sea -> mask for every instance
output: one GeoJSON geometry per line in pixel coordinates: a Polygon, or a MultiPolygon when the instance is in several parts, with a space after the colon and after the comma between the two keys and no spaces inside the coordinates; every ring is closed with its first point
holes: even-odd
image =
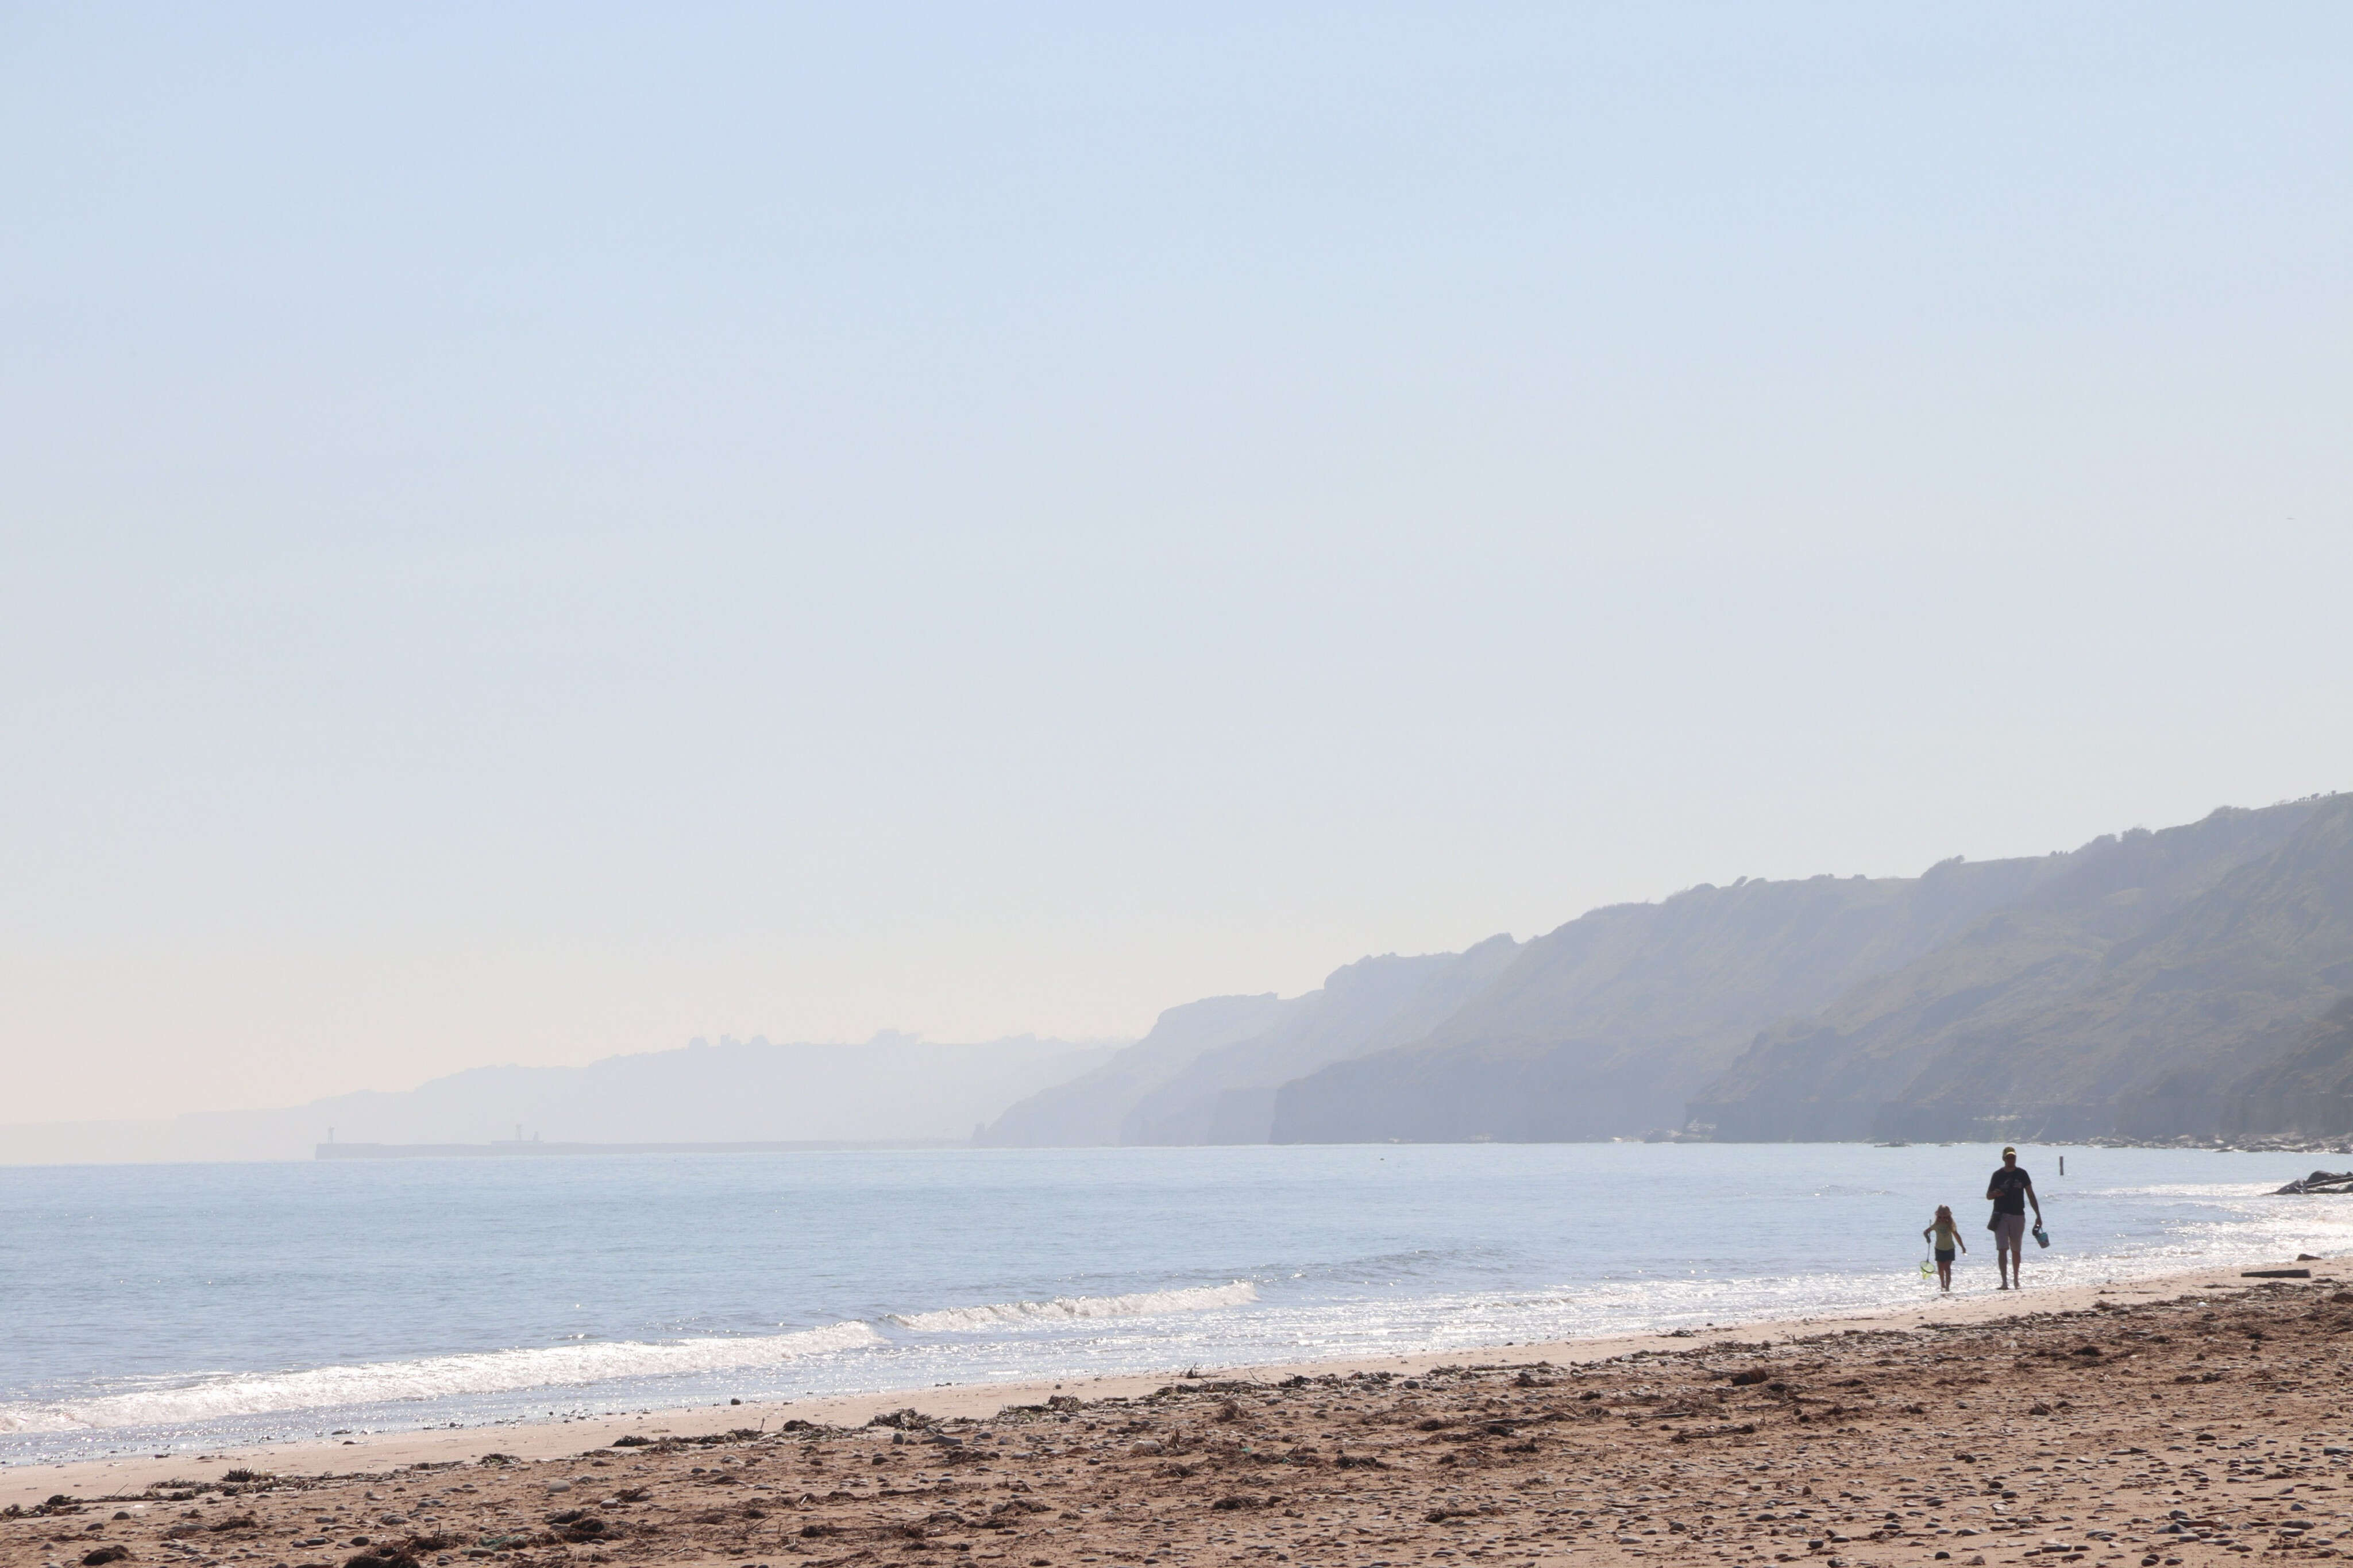
{"type": "MultiPolygon", "coordinates": [[[[1984,1184],[1998,1155],[1986,1147],[1626,1143],[805,1152],[0,1168],[0,1463],[182,1451],[390,1430],[460,1427],[987,1381],[1262,1365],[1755,1321],[1920,1303],[1934,1291],[1921,1235],[1938,1202],[1952,1204],[1973,1248],[1957,1269],[1957,1291],[1979,1294],[1995,1283],[1984,1184]]],[[[2052,1244],[2026,1249],[2030,1286],[2127,1280],[2173,1270],[2353,1251],[2353,1198],[2268,1195],[2326,1155],[2036,1146],[2022,1154],[2042,1200],[2052,1244]]]]}

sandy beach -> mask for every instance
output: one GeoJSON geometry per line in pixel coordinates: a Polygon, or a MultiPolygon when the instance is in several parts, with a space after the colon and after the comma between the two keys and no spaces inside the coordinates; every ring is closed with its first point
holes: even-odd
{"type": "Polygon", "coordinates": [[[2257,1280],[2239,1268],[2091,1287],[1957,1296],[1895,1312],[1697,1332],[1203,1374],[943,1388],[851,1398],[709,1407],[640,1417],[395,1435],[179,1458],[25,1466],[0,1472],[0,1563],[256,1564],[659,1563],[882,1561],[925,1553],[1032,1567],[1102,1562],[1565,1562],[1634,1556],[1711,1563],[1821,1560],[1836,1568],[1920,1562],[2192,1564],[2230,1552],[2334,1556],[2353,1426],[2341,1400],[2353,1268],[2337,1259],[2280,1263],[2312,1278],[2257,1280]]]}

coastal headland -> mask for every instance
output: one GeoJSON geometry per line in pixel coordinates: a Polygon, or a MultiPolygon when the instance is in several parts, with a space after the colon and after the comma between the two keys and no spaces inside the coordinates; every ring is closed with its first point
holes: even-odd
{"type": "Polygon", "coordinates": [[[237,1450],[214,1456],[19,1466],[0,1473],[0,1564],[378,1565],[1000,1562],[1033,1568],[1100,1562],[1349,1563],[1662,1560],[1696,1563],[1820,1562],[1832,1568],[2062,1563],[2188,1568],[2233,1556],[2335,1557],[2353,1503],[2353,1415],[2342,1400],[2353,1310],[2347,1259],[2281,1263],[2307,1278],[2263,1279],[2241,1267],[2108,1285],[1958,1297],[1897,1312],[1691,1333],[1222,1373],[969,1387],[237,1450]]]}

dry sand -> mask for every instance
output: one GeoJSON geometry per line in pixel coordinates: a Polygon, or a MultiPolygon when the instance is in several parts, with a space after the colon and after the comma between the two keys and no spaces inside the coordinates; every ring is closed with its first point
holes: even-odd
{"type": "Polygon", "coordinates": [[[1112,1562],[1391,1564],[1666,1559],[1700,1564],[1821,1561],[1834,1568],[1905,1563],[2202,1564],[2230,1554],[2334,1556],[2341,1508],[2353,1507],[2353,1416],[2343,1397],[2353,1306],[2335,1261],[2313,1262],[2311,1281],[2249,1281],[2237,1268],[2102,1287],[1957,1297],[1901,1312],[1665,1336],[1282,1368],[1196,1379],[1119,1378],[680,1411],[659,1416],[399,1435],[189,1459],[97,1461],[0,1471],[0,1565],[76,1564],[121,1546],[128,1562],[237,1568],[584,1563],[719,1565],[973,1561],[1030,1567],[1112,1562]]]}

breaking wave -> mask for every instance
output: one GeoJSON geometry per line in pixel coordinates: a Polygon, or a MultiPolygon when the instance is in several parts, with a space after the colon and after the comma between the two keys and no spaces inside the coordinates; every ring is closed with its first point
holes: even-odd
{"type": "Polygon", "coordinates": [[[975,1331],[1001,1326],[1148,1316],[1206,1310],[1250,1304],[1257,1300],[1256,1287],[1245,1280],[1226,1285],[1102,1297],[1062,1297],[1042,1301],[1017,1301],[890,1316],[889,1321],[919,1332],[975,1331]]]}
{"type": "Polygon", "coordinates": [[[880,1343],[881,1336],[866,1322],[848,1321],[778,1335],[699,1339],[670,1342],[619,1342],[462,1353],[406,1361],[322,1367],[301,1372],[227,1375],[177,1387],[116,1394],[66,1405],[0,1406],[0,1432],[52,1432],[128,1426],[164,1426],[249,1415],[523,1391],[539,1387],[587,1384],[613,1380],[758,1367],[880,1343]]]}
{"type": "MultiPolygon", "coordinates": [[[[225,1374],[172,1386],[139,1388],[67,1402],[0,1405],[0,1433],[42,1433],[178,1426],[261,1415],[494,1394],[636,1379],[757,1368],[886,1343],[870,1322],[849,1321],[796,1332],[659,1342],[625,1341],[470,1352],[382,1363],[332,1365],[294,1372],[225,1374]]],[[[1258,1290],[1247,1281],[1224,1285],[1120,1295],[1003,1303],[888,1316],[888,1322],[920,1333],[949,1332],[1202,1311],[1255,1302],[1258,1290]]]]}

